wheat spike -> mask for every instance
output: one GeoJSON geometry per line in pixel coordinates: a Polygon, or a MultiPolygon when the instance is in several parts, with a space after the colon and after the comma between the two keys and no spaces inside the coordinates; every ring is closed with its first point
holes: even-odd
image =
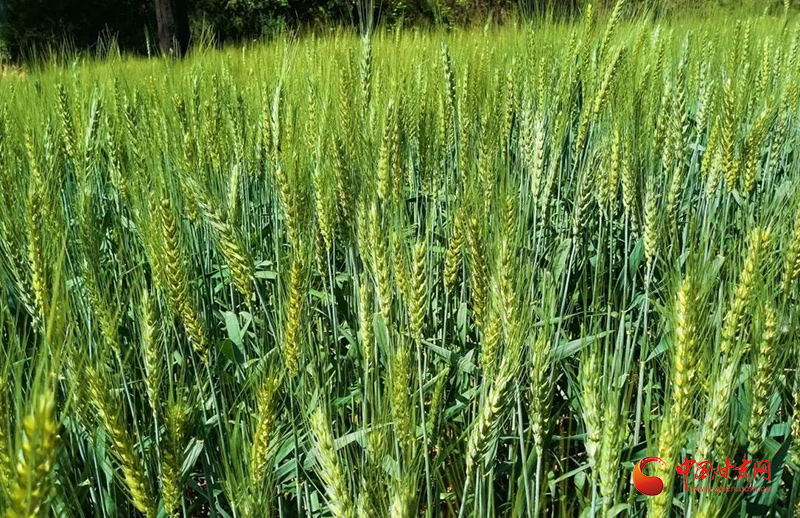
{"type": "Polygon", "coordinates": [[[3,488],[0,492],[0,498],[6,495],[7,488],[11,487],[13,477],[10,445],[8,433],[8,423],[9,411],[7,393],[9,387],[5,378],[0,377],[0,487],[3,488]]]}
{"type": "Polygon", "coordinates": [[[423,335],[423,329],[427,306],[427,285],[426,256],[427,250],[424,242],[420,242],[415,245],[414,256],[412,282],[413,289],[409,301],[409,316],[411,335],[417,344],[421,346],[423,335]]]}
{"type": "Polygon", "coordinates": [[[503,334],[502,321],[502,315],[495,308],[489,311],[488,323],[485,330],[482,334],[480,361],[485,379],[489,380],[494,378],[495,370],[502,343],[503,334]]]}
{"type": "Polygon", "coordinates": [[[469,226],[467,234],[469,249],[470,278],[473,306],[473,311],[476,324],[479,328],[483,326],[488,295],[487,290],[487,278],[488,278],[483,250],[483,241],[481,229],[477,218],[472,217],[469,221],[469,226]]]}
{"type": "Polygon", "coordinates": [[[46,391],[33,401],[30,413],[24,417],[22,424],[22,434],[19,442],[20,446],[15,461],[15,477],[9,487],[9,505],[5,514],[5,518],[36,518],[49,514],[46,505],[50,496],[52,484],[51,477],[55,464],[59,438],[59,424],[56,418],[54,397],[51,391],[46,391]]]}
{"type": "MultiPolygon", "coordinates": [[[[686,433],[679,424],[685,422],[691,415],[690,403],[695,399],[696,385],[695,374],[698,358],[697,331],[695,317],[697,302],[693,281],[688,274],[683,280],[677,294],[674,309],[673,339],[671,359],[670,386],[672,390],[670,403],[665,416],[661,423],[658,441],[659,452],[669,467],[675,463],[685,440],[686,433]]],[[[654,498],[651,503],[650,512],[653,516],[664,517],[669,515],[672,493],[669,489],[654,498]]],[[[662,474],[666,488],[670,488],[675,472],[670,469],[662,474]]]]}
{"type": "Polygon", "coordinates": [[[180,403],[170,403],[166,415],[166,437],[164,444],[161,467],[161,493],[164,509],[169,516],[176,518],[180,515],[180,511],[183,486],[181,469],[183,462],[184,440],[184,433],[186,417],[186,410],[180,403]]]}
{"type": "Polygon", "coordinates": [[[510,355],[506,355],[499,368],[499,374],[492,385],[473,426],[468,439],[466,455],[466,464],[467,480],[469,480],[485,454],[491,438],[503,417],[513,385],[513,381],[516,371],[513,366],[514,362],[510,355]]]}
{"type": "Polygon", "coordinates": [[[207,354],[208,344],[204,328],[188,292],[187,268],[180,244],[178,226],[172,211],[169,199],[164,198],[161,205],[163,249],[164,256],[163,263],[166,270],[166,278],[169,297],[173,311],[180,316],[193,347],[203,361],[207,361],[207,354]]]}
{"type": "Polygon", "coordinates": [[[722,138],[722,161],[721,168],[727,184],[728,192],[730,192],[736,187],[739,176],[739,165],[735,155],[736,120],[735,97],[735,91],[731,80],[726,80],[723,86],[724,92],[722,138]]]}
{"type": "Polygon", "coordinates": [[[407,345],[401,342],[397,346],[391,369],[391,384],[392,390],[390,403],[395,432],[399,443],[406,452],[410,452],[413,444],[414,436],[413,409],[409,393],[411,386],[411,353],[407,345]]]}
{"type": "Polygon", "coordinates": [[[118,412],[120,405],[113,397],[110,388],[102,375],[89,366],[85,373],[90,397],[96,411],[98,420],[105,430],[112,444],[115,455],[119,461],[125,483],[128,489],[133,505],[148,518],[156,518],[157,510],[151,487],[141,459],[136,453],[132,442],[128,434],[129,430],[118,412]]]}
{"type": "Polygon", "coordinates": [[[734,292],[730,306],[724,317],[721,335],[722,340],[720,346],[721,354],[726,356],[731,353],[735,338],[742,325],[742,321],[750,301],[753,287],[758,280],[761,257],[771,238],[770,230],[757,228],[750,233],[748,252],[734,292]]]}
{"type": "Polygon", "coordinates": [[[164,352],[162,348],[162,333],[160,323],[156,318],[155,307],[155,302],[147,289],[144,289],[142,293],[141,336],[142,355],[145,375],[144,380],[149,403],[155,417],[159,414],[159,409],[161,380],[163,371],[162,366],[162,359],[164,352]]]}
{"type": "Polygon", "coordinates": [[[760,341],[755,353],[754,368],[751,380],[751,410],[748,434],[749,445],[748,452],[753,458],[760,448],[763,438],[762,431],[767,424],[768,414],[768,400],[771,393],[772,383],[772,374],[775,370],[776,357],[775,338],[777,324],[775,310],[772,305],[765,305],[760,341]]]}
{"type": "Polygon", "coordinates": [[[585,437],[584,442],[590,465],[594,470],[597,463],[602,430],[602,405],[601,382],[602,370],[599,348],[591,346],[591,351],[583,356],[580,366],[580,377],[582,389],[581,400],[581,407],[585,430],[585,437]]]}
{"type": "Polygon", "coordinates": [[[27,246],[27,255],[31,276],[31,283],[36,311],[35,319],[41,322],[48,316],[48,301],[47,288],[48,284],[46,266],[47,262],[45,254],[42,232],[44,228],[41,214],[43,201],[40,189],[34,181],[30,188],[26,216],[27,246]]]}
{"type": "Polygon", "coordinates": [[[230,222],[228,218],[223,217],[219,210],[215,208],[207,194],[200,187],[197,183],[192,182],[192,192],[202,213],[213,231],[216,240],[230,268],[234,285],[248,303],[254,296],[254,274],[253,262],[243,244],[239,233],[230,222]]]}
{"type": "Polygon", "coordinates": [[[279,385],[278,379],[269,375],[263,382],[257,396],[258,409],[255,432],[253,437],[250,464],[250,473],[252,486],[260,489],[270,470],[268,465],[271,456],[270,449],[270,443],[275,435],[277,423],[277,414],[274,403],[279,385]]]}
{"type": "Polygon", "coordinates": [[[355,509],[353,505],[343,470],[335,448],[331,426],[323,408],[319,405],[311,416],[310,424],[317,451],[317,460],[320,470],[320,474],[325,484],[332,515],[336,518],[355,518],[355,509]]]}
{"type": "Polygon", "coordinates": [[[305,268],[300,253],[293,258],[291,263],[288,296],[288,301],[286,305],[286,316],[283,343],[283,352],[284,362],[291,376],[295,376],[298,372],[301,346],[303,319],[305,300],[305,268]]]}
{"type": "Polygon", "coordinates": [[[785,296],[788,296],[791,289],[796,279],[800,278],[800,208],[795,214],[793,228],[790,240],[783,263],[781,289],[785,296]]]}
{"type": "Polygon", "coordinates": [[[364,370],[368,373],[373,366],[374,360],[374,351],[375,341],[373,323],[374,312],[373,307],[373,296],[374,288],[371,282],[366,275],[362,275],[359,290],[359,336],[362,356],[364,361],[364,370]]]}
{"type": "Polygon", "coordinates": [[[546,442],[549,434],[550,410],[553,388],[551,384],[550,374],[551,368],[550,341],[544,332],[540,332],[531,343],[530,362],[530,373],[531,395],[529,408],[532,433],[537,454],[540,456],[544,454],[546,442]]]}
{"type": "Polygon", "coordinates": [[[445,286],[448,290],[452,290],[455,286],[460,272],[462,268],[462,261],[464,241],[464,232],[463,219],[458,211],[451,226],[451,233],[445,254],[444,277],[445,286]]]}

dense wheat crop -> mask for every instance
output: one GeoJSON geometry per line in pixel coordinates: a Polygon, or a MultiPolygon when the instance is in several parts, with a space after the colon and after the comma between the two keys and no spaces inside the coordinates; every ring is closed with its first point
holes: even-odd
{"type": "MultiPolygon", "coordinates": [[[[619,9],[597,19],[589,12],[578,22],[443,32],[375,32],[370,38],[341,33],[221,51],[199,51],[182,62],[114,57],[59,66],[0,82],[0,507],[6,518],[52,516],[379,517],[787,515],[798,506],[800,448],[790,442],[800,431],[798,363],[800,248],[800,25],[784,12],[710,22],[626,20],[619,9]],[[772,461],[771,479],[731,480],[730,485],[769,486],[770,492],[712,494],[688,491],[673,467],[685,458],[740,464],[744,457],[772,461]],[[647,498],[631,485],[632,466],[647,454],[663,458],[664,493],[647,498]]],[[[719,484],[689,476],[688,486],[719,484]]]]}

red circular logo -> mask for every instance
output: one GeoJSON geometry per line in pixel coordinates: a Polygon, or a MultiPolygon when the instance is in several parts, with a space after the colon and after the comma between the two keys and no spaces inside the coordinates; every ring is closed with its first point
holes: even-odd
{"type": "Polygon", "coordinates": [[[667,465],[661,458],[655,457],[645,457],[636,464],[633,472],[632,479],[635,487],[643,494],[650,496],[655,496],[659,494],[663,491],[664,485],[663,481],[657,476],[648,476],[644,474],[642,470],[644,466],[651,462],[656,461],[665,466],[667,465]]]}

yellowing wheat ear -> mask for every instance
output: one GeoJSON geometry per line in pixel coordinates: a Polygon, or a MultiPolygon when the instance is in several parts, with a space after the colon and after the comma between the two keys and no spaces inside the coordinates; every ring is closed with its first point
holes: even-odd
{"type": "Polygon", "coordinates": [[[173,213],[170,199],[164,198],[161,204],[162,232],[164,257],[163,262],[166,272],[167,289],[173,312],[180,317],[188,335],[193,347],[203,361],[207,360],[208,343],[204,327],[200,319],[189,291],[187,267],[180,241],[179,235],[178,224],[173,213]]]}
{"type": "MultiPolygon", "coordinates": [[[[691,276],[687,275],[683,280],[675,298],[672,342],[670,346],[671,357],[670,378],[671,400],[661,423],[658,439],[658,448],[659,454],[669,466],[677,462],[679,453],[684,444],[687,434],[678,424],[691,417],[691,403],[696,397],[697,381],[695,377],[695,366],[699,358],[699,348],[697,340],[698,327],[696,320],[697,303],[696,288],[691,276]]],[[[656,516],[668,516],[672,499],[672,491],[667,489],[662,494],[655,496],[650,507],[650,513],[656,516]]],[[[665,472],[665,487],[670,488],[672,484],[666,483],[674,480],[674,471],[665,472]]]]}
{"type": "Polygon", "coordinates": [[[55,413],[55,402],[53,394],[48,391],[38,396],[33,403],[29,413],[24,417],[15,468],[15,474],[7,488],[10,502],[5,514],[7,518],[42,516],[48,514],[46,506],[53,487],[52,473],[54,469],[59,439],[59,425],[55,413]]]}
{"type": "Polygon", "coordinates": [[[31,186],[26,214],[27,248],[27,253],[31,277],[31,283],[36,311],[34,318],[38,321],[44,321],[48,314],[48,293],[47,288],[48,284],[46,269],[46,260],[42,233],[44,228],[41,214],[43,201],[41,187],[34,182],[31,186]]]}
{"type": "Polygon", "coordinates": [[[257,402],[258,406],[255,431],[252,442],[250,469],[251,484],[256,488],[261,488],[270,470],[268,463],[271,455],[270,449],[272,440],[276,432],[277,414],[274,404],[279,386],[279,382],[277,378],[269,376],[264,381],[257,395],[257,402]]]}

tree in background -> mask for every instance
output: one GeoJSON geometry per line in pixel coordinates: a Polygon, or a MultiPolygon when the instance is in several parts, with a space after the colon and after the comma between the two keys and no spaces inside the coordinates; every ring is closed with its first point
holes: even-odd
{"type": "MultiPolygon", "coordinates": [[[[204,30],[208,30],[219,41],[233,41],[244,38],[255,38],[271,34],[274,30],[283,27],[293,10],[290,6],[290,0],[196,0],[193,4],[192,20],[196,28],[202,26],[204,30]]],[[[304,0],[304,4],[310,4],[314,0],[304,0]]]]}
{"type": "Polygon", "coordinates": [[[188,49],[190,40],[189,17],[188,7],[186,0],[155,0],[156,16],[157,20],[159,41],[162,49],[172,55],[183,56],[188,49]]]}

